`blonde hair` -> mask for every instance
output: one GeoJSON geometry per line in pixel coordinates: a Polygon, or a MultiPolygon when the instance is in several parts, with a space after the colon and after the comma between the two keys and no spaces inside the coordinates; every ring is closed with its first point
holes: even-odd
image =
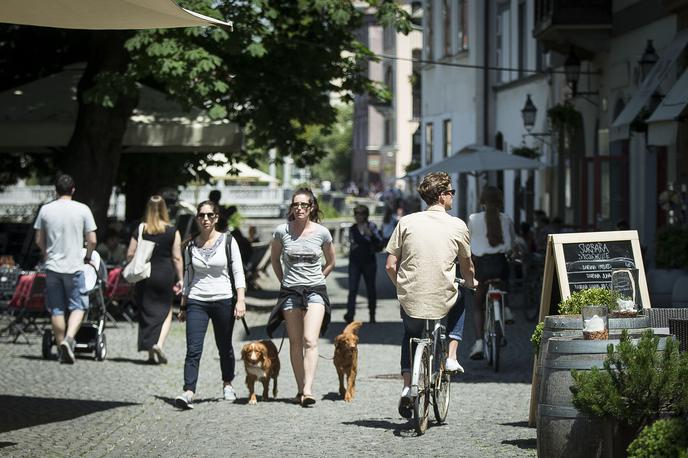
{"type": "Polygon", "coordinates": [[[169,223],[169,217],[167,207],[163,198],[159,195],[153,195],[147,202],[144,221],[145,225],[145,233],[152,235],[164,233],[166,228],[169,223]]]}

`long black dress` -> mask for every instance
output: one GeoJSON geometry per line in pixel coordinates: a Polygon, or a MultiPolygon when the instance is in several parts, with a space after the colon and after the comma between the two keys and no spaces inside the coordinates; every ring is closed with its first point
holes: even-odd
{"type": "MultiPolygon", "coordinates": [[[[150,350],[158,342],[162,325],[170,310],[173,300],[173,288],[175,281],[175,272],[171,256],[176,230],[173,226],[168,226],[164,233],[154,235],[143,233],[143,239],[155,242],[155,247],[151,259],[151,277],[136,284],[135,296],[139,311],[138,351],[144,351],[150,350]]],[[[138,238],[138,225],[132,237],[138,238]]]]}

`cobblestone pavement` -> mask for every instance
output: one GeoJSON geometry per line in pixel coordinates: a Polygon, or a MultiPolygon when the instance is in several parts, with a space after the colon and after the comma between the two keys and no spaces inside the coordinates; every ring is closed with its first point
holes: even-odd
{"type": "MultiPolygon", "coordinates": [[[[34,336],[32,345],[0,342],[0,456],[259,456],[418,455],[476,457],[535,456],[535,430],[527,427],[532,357],[528,337],[533,327],[517,309],[517,323],[508,328],[508,344],[503,350],[502,370],[495,375],[484,361],[470,361],[466,355],[471,338],[470,322],[466,322],[467,340],[461,351],[466,374],[453,382],[450,411],[445,425],[432,424],[424,436],[416,437],[410,424],[396,413],[401,381],[398,375],[399,345],[402,328],[391,285],[380,267],[378,279],[378,324],[364,324],[361,333],[357,395],[349,405],[338,398],[336,373],[330,360],[320,359],[315,387],[317,404],[307,410],[289,402],[296,392],[288,356],[288,341],[280,354],[282,366],[277,400],[248,406],[243,366],[239,360],[234,384],[240,399],[234,403],[222,401],[219,362],[212,334],[208,332],[201,369],[195,410],[179,412],[173,405],[173,398],[181,392],[185,344],[183,324],[175,323],[165,348],[171,363],[161,366],[144,365],[144,354],[136,352],[136,328],[123,323],[106,331],[109,353],[105,362],[96,362],[84,354],[73,367],[40,359],[40,339],[34,336]]],[[[328,284],[334,305],[333,322],[320,344],[321,356],[332,357],[333,339],[342,328],[346,297],[346,260],[341,260],[328,284]]],[[[250,297],[248,321],[252,329],[251,339],[261,338],[276,284],[268,278],[262,282],[266,289],[250,297]]],[[[235,330],[235,352],[248,339],[238,324],[235,330]]],[[[368,321],[365,299],[359,295],[358,318],[368,321]]]]}

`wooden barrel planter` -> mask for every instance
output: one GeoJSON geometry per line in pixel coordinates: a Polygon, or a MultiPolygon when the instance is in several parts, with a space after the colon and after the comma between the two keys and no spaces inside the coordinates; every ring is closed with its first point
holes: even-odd
{"type": "MultiPolygon", "coordinates": [[[[542,373],[542,368],[547,347],[547,343],[551,337],[561,337],[582,338],[582,319],[581,315],[552,315],[545,317],[544,326],[538,353],[536,358],[534,383],[531,391],[531,395],[535,402],[533,402],[530,417],[531,421],[537,417],[537,401],[539,397],[542,373]]],[[[632,318],[609,318],[609,328],[610,338],[618,338],[625,328],[631,336],[639,336],[644,332],[651,329],[648,313],[632,318]]]]}
{"type": "MultiPolygon", "coordinates": [[[[589,416],[579,411],[573,406],[570,388],[573,384],[571,370],[587,371],[594,367],[602,368],[607,355],[607,344],[618,344],[620,340],[585,340],[581,338],[563,337],[551,337],[548,342],[546,354],[542,366],[542,374],[537,419],[537,450],[540,457],[592,458],[597,457],[608,457],[614,446],[604,439],[607,426],[603,418],[589,416]]],[[[667,336],[662,336],[657,350],[662,351],[665,347],[667,336]]]]}

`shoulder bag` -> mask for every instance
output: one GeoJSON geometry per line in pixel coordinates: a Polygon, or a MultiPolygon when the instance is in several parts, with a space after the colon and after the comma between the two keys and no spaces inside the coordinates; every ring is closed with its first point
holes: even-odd
{"type": "Polygon", "coordinates": [[[136,251],[133,258],[125,267],[122,273],[125,280],[130,283],[135,283],[150,277],[151,271],[151,267],[150,260],[155,246],[155,242],[142,239],[144,225],[142,222],[139,226],[136,251]]]}

